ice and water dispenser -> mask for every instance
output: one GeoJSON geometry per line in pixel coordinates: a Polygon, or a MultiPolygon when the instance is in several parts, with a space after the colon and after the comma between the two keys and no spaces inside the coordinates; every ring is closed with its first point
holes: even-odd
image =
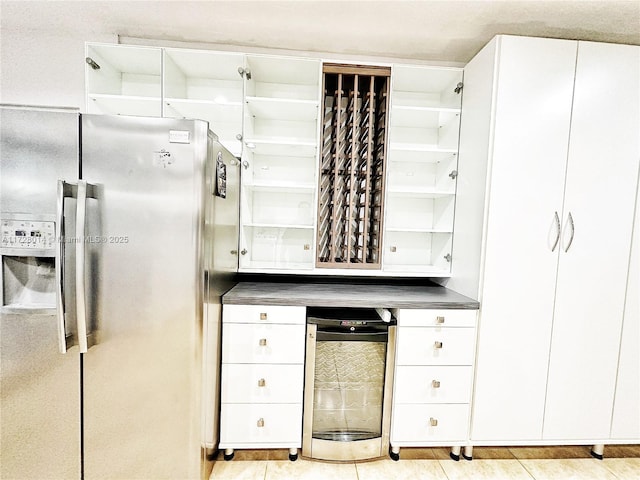
{"type": "Polygon", "coordinates": [[[2,272],[1,281],[2,306],[4,310],[13,310],[17,313],[21,310],[55,309],[56,303],[55,252],[56,244],[54,219],[45,215],[11,214],[4,214],[0,220],[1,235],[0,246],[0,253],[2,272]]]}

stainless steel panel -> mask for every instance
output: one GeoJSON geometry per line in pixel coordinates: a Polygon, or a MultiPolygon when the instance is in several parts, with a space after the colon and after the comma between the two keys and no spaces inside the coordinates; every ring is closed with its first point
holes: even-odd
{"type": "Polygon", "coordinates": [[[221,363],[221,296],[234,286],[236,273],[238,269],[239,207],[239,188],[240,174],[239,161],[216,140],[210,131],[208,148],[211,161],[207,163],[206,176],[206,198],[210,200],[205,202],[204,256],[205,265],[204,342],[203,360],[202,445],[209,449],[216,449],[218,444],[220,397],[219,367],[221,363]],[[226,190],[224,198],[216,194],[216,164],[219,159],[226,166],[226,190]]]}
{"type": "Polygon", "coordinates": [[[46,111],[0,106],[0,140],[1,146],[0,204],[2,212],[43,214],[52,215],[56,214],[56,205],[57,179],[78,179],[78,114],[70,112],[46,111]]]}
{"type": "Polygon", "coordinates": [[[77,347],[72,347],[64,356],[58,352],[56,315],[30,315],[1,313],[0,318],[0,363],[2,367],[1,398],[0,407],[2,423],[0,431],[0,479],[69,479],[80,478],[80,362],[77,347]]]}
{"type": "Polygon", "coordinates": [[[205,122],[86,115],[82,117],[82,178],[95,186],[95,199],[87,199],[86,279],[88,290],[87,307],[91,346],[84,356],[84,470],[86,479],[107,478],[183,479],[200,477],[200,400],[203,278],[200,237],[203,228],[202,193],[204,186],[204,166],[207,154],[207,126],[205,122]],[[170,143],[170,130],[189,131],[189,143],[170,143]]]}
{"type": "MultiPolygon", "coordinates": [[[[31,479],[36,478],[67,479],[80,478],[80,360],[77,348],[72,348],[64,355],[59,353],[58,324],[54,309],[25,309],[11,311],[4,307],[0,311],[0,408],[1,414],[0,437],[0,478],[31,479]]],[[[3,217],[19,218],[23,215],[49,220],[55,218],[57,179],[75,180],[78,173],[78,113],[41,111],[16,108],[0,107],[0,203],[3,217]]],[[[51,257],[50,252],[14,252],[2,255],[0,264],[20,262],[35,265],[40,261],[35,255],[51,257]]],[[[70,328],[65,334],[74,334],[70,328]]]]}

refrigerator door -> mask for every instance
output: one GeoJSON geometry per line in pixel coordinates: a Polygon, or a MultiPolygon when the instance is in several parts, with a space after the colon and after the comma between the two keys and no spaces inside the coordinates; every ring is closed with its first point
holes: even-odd
{"type": "MultiPolygon", "coordinates": [[[[0,107],[0,199],[3,239],[0,249],[0,407],[0,479],[80,479],[80,357],[73,341],[75,320],[73,316],[73,279],[65,277],[66,307],[66,328],[62,327],[56,312],[56,274],[61,272],[55,258],[55,249],[59,244],[53,236],[55,229],[58,179],[73,181],[78,179],[78,113],[5,107],[0,107]],[[47,236],[52,240],[34,248],[35,242],[47,236]],[[25,243],[18,241],[15,225],[22,225],[20,234],[25,243]],[[61,345],[68,350],[60,354],[61,345]]],[[[67,233],[73,238],[72,222],[75,200],[67,199],[67,233]]],[[[74,268],[72,254],[65,265],[67,270],[74,268]]]]}
{"type": "Polygon", "coordinates": [[[87,182],[85,255],[82,269],[85,275],[88,351],[83,357],[84,478],[171,479],[200,478],[200,398],[201,392],[203,282],[201,236],[203,228],[204,174],[207,157],[207,122],[199,121],[82,115],[82,178],[87,182]]]}
{"type": "Polygon", "coordinates": [[[217,449],[219,425],[219,396],[220,392],[219,371],[221,360],[221,321],[222,311],[221,296],[235,285],[235,275],[238,269],[239,205],[240,162],[215,139],[213,134],[209,131],[209,156],[213,159],[211,163],[212,171],[206,173],[207,191],[214,193],[210,197],[212,201],[207,202],[205,209],[205,229],[204,242],[206,282],[205,286],[204,327],[203,416],[203,434],[202,445],[209,450],[217,449]]]}

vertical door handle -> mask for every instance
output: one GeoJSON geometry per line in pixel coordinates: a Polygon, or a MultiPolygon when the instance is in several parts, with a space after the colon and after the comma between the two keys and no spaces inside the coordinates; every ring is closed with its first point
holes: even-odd
{"type": "Polygon", "coordinates": [[[574,238],[575,230],[574,221],[571,212],[569,212],[567,220],[571,229],[571,235],[568,243],[564,251],[567,252],[571,246],[574,238]]]}
{"type": "Polygon", "coordinates": [[[554,252],[559,242],[560,238],[561,228],[560,220],[557,210],[554,214],[554,215],[556,226],[557,231],[556,238],[552,247],[551,252],[554,252]]]}
{"type": "Polygon", "coordinates": [[[65,216],[64,199],[67,197],[74,198],[77,194],[77,186],[58,179],[57,188],[56,219],[55,231],[56,251],[55,255],[56,273],[56,299],[57,321],[59,350],[62,354],[66,353],[68,348],[66,335],[65,306],[65,292],[64,285],[65,277],[64,273],[65,253],[65,230],[64,226],[65,216]]]}
{"type": "Polygon", "coordinates": [[[88,352],[87,329],[86,293],[85,274],[86,265],[85,256],[86,216],[86,198],[95,198],[93,186],[88,184],[85,180],[79,180],[77,188],[76,236],[78,237],[76,244],[76,311],[77,321],[78,341],[81,353],[88,352]]]}

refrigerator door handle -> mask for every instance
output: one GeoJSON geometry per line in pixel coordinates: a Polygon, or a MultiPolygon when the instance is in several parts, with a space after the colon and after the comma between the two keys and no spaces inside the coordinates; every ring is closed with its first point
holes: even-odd
{"type": "Polygon", "coordinates": [[[86,198],[95,198],[93,185],[87,184],[86,180],[79,180],[77,188],[76,234],[78,238],[76,245],[76,310],[78,338],[78,342],[81,353],[86,353],[88,350],[87,330],[86,297],[85,267],[86,269],[85,250],[86,222],[86,198]]]}
{"type": "Polygon", "coordinates": [[[65,216],[64,199],[67,197],[72,198],[76,198],[77,194],[77,185],[63,181],[58,179],[57,190],[57,195],[55,232],[56,250],[55,259],[56,271],[56,304],[58,327],[58,333],[59,349],[60,353],[65,354],[71,345],[71,335],[67,339],[66,331],[65,310],[64,271],[65,249],[65,227],[64,229],[65,216]]]}

